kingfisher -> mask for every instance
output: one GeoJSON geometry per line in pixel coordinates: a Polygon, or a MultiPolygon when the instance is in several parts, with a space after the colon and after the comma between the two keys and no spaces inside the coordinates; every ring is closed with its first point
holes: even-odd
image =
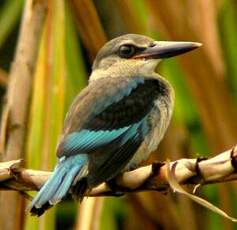
{"type": "Polygon", "coordinates": [[[65,119],[63,131],[56,149],[58,162],[52,174],[35,197],[28,208],[32,215],[40,216],[49,208],[61,201],[70,193],[80,200],[93,188],[103,182],[108,183],[122,173],[138,167],[140,163],[148,158],[151,152],[155,150],[163,137],[170,122],[174,105],[174,90],[167,80],[155,72],[158,63],[163,59],[182,54],[202,45],[196,42],[182,42],[156,41],[149,37],[136,34],[126,34],[113,39],[106,43],[98,52],[93,64],[88,86],[81,91],[74,100],[65,119]]]}

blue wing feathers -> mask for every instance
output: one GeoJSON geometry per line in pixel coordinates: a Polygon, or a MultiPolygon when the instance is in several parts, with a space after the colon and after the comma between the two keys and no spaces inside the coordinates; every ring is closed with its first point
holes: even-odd
{"type": "Polygon", "coordinates": [[[143,136],[147,133],[148,129],[147,123],[143,121],[145,121],[145,119],[143,119],[143,120],[139,122],[123,128],[111,130],[96,130],[98,131],[90,130],[81,130],[80,132],[76,132],[69,134],[65,139],[64,146],[64,151],[68,153],[68,155],[73,155],[74,152],[89,152],[102,147],[103,146],[110,143],[118,138],[122,136],[122,139],[121,144],[125,143],[128,140],[135,134],[140,126],[141,131],[143,136]]]}
{"type": "Polygon", "coordinates": [[[79,152],[87,152],[100,147],[104,145],[109,143],[117,138],[129,129],[129,127],[126,127],[115,130],[107,131],[109,130],[100,130],[96,131],[90,130],[82,130],[79,132],[75,132],[68,135],[65,139],[64,146],[64,150],[65,152],[69,152],[69,154],[76,151],[79,152]]]}

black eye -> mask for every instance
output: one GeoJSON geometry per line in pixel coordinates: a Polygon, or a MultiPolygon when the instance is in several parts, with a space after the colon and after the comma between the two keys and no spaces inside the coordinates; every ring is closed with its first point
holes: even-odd
{"type": "Polygon", "coordinates": [[[119,56],[122,58],[129,58],[133,56],[136,52],[136,47],[132,45],[122,45],[119,49],[119,56]]]}

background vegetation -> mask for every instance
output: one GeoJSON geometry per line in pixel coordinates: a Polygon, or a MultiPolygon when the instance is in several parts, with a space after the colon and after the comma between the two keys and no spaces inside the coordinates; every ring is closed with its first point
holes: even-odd
{"type": "MultiPolygon", "coordinates": [[[[30,52],[35,49],[38,55],[30,70],[30,84],[21,86],[27,90],[30,89],[30,97],[27,104],[18,104],[18,111],[23,106],[27,108],[24,144],[17,158],[23,157],[28,168],[51,170],[56,161],[55,149],[65,114],[74,96],[86,85],[92,62],[99,48],[109,39],[125,33],[135,33],[144,34],[160,40],[186,40],[202,42],[204,47],[193,52],[174,59],[167,60],[159,66],[158,71],[172,83],[176,92],[176,104],[173,121],[166,136],[158,150],[151,156],[150,163],[154,160],[176,159],[184,157],[208,156],[207,154],[220,152],[236,144],[237,138],[236,106],[237,100],[237,6],[236,0],[174,0],[170,1],[164,0],[60,0],[1,0],[0,5],[0,84],[1,112],[4,105],[4,96],[13,78],[14,69],[12,64],[17,45],[20,41],[19,31],[27,31],[27,24],[22,23],[23,15],[29,15],[24,20],[30,20],[35,6],[44,8],[41,20],[36,21],[41,29],[35,47],[29,47],[30,52]]],[[[206,210],[182,196],[171,194],[164,195],[150,192],[128,195],[121,198],[87,198],[80,206],[69,199],[38,219],[31,217],[23,211],[27,202],[14,193],[2,191],[1,196],[0,225],[4,230],[19,229],[104,229],[144,229],[148,230],[159,229],[237,229],[236,225],[206,210]]],[[[237,216],[237,187],[235,182],[219,185],[209,185],[200,189],[198,193],[230,214],[237,216]]],[[[13,157],[1,145],[1,160],[13,157]]],[[[20,71],[16,78],[23,78],[20,71]]]]}

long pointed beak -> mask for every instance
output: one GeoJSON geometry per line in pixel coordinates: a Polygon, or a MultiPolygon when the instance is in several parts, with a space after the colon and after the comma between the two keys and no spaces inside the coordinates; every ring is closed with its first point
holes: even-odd
{"type": "Polygon", "coordinates": [[[147,48],[138,54],[132,57],[134,58],[141,59],[139,58],[152,59],[158,59],[167,58],[175,56],[188,52],[201,46],[202,45],[201,43],[193,42],[175,42],[161,41],[157,41],[151,46],[147,48]]]}

